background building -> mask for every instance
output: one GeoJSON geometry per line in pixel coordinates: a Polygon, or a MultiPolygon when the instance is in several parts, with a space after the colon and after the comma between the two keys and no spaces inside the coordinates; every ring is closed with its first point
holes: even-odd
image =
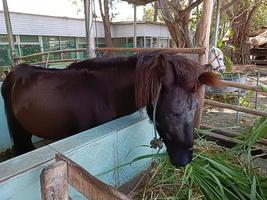
{"type": "MultiPolygon", "coordinates": [[[[10,14],[15,43],[16,51],[17,56],[23,56],[35,53],[51,51],[56,50],[71,49],[86,48],[85,31],[85,24],[84,19],[80,19],[39,15],[11,12],[10,14]]],[[[144,48],[153,48],[151,47],[159,48],[170,47],[171,39],[168,29],[164,24],[149,22],[137,22],[136,32],[137,36],[137,47],[144,48]]],[[[111,32],[113,44],[114,47],[133,47],[133,22],[116,22],[111,24],[111,32]]],[[[0,66],[11,65],[8,42],[3,11],[0,11],[0,66]]],[[[102,22],[98,21],[93,23],[93,29],[96,47],[105,47],[104,40],[104,30],[102,22]]],[[[67,58],[84,58],[85,54],[83,53],[76,53],[74,52],[63,55],[50,55],[49,59],[51,60],[60,59],[60,56],[67,58]]],[[[33,63],[38,60],[32,60],[33,63]]]]}

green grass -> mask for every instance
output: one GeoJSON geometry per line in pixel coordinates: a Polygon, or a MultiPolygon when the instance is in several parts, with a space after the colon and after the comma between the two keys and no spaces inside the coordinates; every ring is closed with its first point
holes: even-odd
{"type": "MultiPolygon", "coordinates": [[[[215,143],[207,141],[201,138],[195,141],[195,152],[193,161],[185,167],[178,169],[174,168],[170,163],[166,153],[153,156],[160,160],[149,172],[149,177],[144,185],[140,190],[136,191],[132,194],[132,198],[137,200],[144,199],[148,200],[151,199],[165,199],[194,200],[198,199],[213,200],[263,200],[267,199],[267,177],[264,177],[261,173],[259,169],[255,168],[252,161],[251,150],[256,141],[266,135],[267,122],[267,118],[260,118],[251,129],[249,133],[244,136],[243,135],[244,143],[233,148],[229,149],[219,146],[215,143]],[[245,155],[241,159],[240,155],[245,155]]],[[[152,157],[152,155],[147,155],[134,160],[138,160],[143,158],[152,157]]]]}

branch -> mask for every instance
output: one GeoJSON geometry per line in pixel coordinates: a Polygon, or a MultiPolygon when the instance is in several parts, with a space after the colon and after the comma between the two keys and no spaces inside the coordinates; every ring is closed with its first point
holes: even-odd
{"type": "Polygon", "coordinates": [[[196,0],[196,1],[188,6],[188,7],[181,11],[181,13],[179,17],[181,19],[183,19],[186,14],[188,15],[187,18],[188,18],[191,11],[193,9],[203,2],[203,0],[196,0]]]}
{"type": "Polygon", "coordinates": [[[228,9],[236,4],[240,2],[240,0],[233,0],[233,1],[223,6],[220,11],[222,12],[228,9]]]}
{"type": "Polygon", "coordinates": [[[167,1],[165,0],[160,0],[157,2],[159,6],[158,7],[160,8],[162,15],[163,18],[170,23],[174,22],[173,21],[173,18],[170,13],[169,11],[170,10],[165,8],[168,8],[167,1]]]}
{"type": "MultiPolygon", "coordinates": [[[[254,12],[254,11],[260,3],[262,0],[260,0],[255,4],[250,6],[244,10],[240,13],[239,14],[239,15],[233,17],[232,21],[231,19],[231,25],[233,21],[241,16],[246,12],[247,12],[251,9],[252,12],[254,12]]],[[[249,17],[251,17],[250,15],[249,17]]]]}
{"type": "Polygon", "coordinates": [[[197,0],[191,4],[186,8],[183,10],[184,13],[189,12],[197,6],[201,4],[203,1],[204,0],[197,0]]]}
{"type": "Polygon", "coordinates": [[[103,21],[104,19],[104,15],[102,3],[102,0],[99,0],[100,13],[102,18],[103,21]]]}

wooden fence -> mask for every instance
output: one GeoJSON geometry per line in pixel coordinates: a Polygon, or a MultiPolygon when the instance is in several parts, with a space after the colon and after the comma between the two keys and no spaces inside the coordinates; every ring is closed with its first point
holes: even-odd
{"type": "Polygon", "coordinates": [[[56,156],[56,163],[50,165],[42,170],[40,177],[41,185],[41,194],[42,200],[53,200],[55,199],[66,200],[70,199],[68,192],[68,183],[88,199],[93,200],[130,200],[130,198],[113,187],[104,183],[92,175],[87,171],[79,165],[73,161],[62,154],[58,153],[56,156]]]}

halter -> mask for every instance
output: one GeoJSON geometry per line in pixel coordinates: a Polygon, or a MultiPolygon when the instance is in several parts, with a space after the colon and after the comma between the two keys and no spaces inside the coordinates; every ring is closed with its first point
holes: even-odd
{"type": "Polygon", "coordinates": [[[155,100],[153,104],[154,104],[153,109],[153,119],[154,135],[154,139],[150,141],[151,148],[155,148],[153,149],[159,148],[159,151],[163,146],[163,142],[162,138],[158,138],[156,128],[156,110],[159,97],[161,91],[162,83],[160,83],[159,88],[157,92],[155,100]]]}
{"type": "Polygon", "coordinates": [[[221,66],[219,61],[218,58],[220,55],[221,54],[216,55],[216,52],[214,48],[214,50],[215,57],[211,62],[211,63],[216,60],[217,60],[217,61],[219,65],[219,66],[214,69],[215,70],[217,70],[221,68],[223,66],[221,66]]]}

